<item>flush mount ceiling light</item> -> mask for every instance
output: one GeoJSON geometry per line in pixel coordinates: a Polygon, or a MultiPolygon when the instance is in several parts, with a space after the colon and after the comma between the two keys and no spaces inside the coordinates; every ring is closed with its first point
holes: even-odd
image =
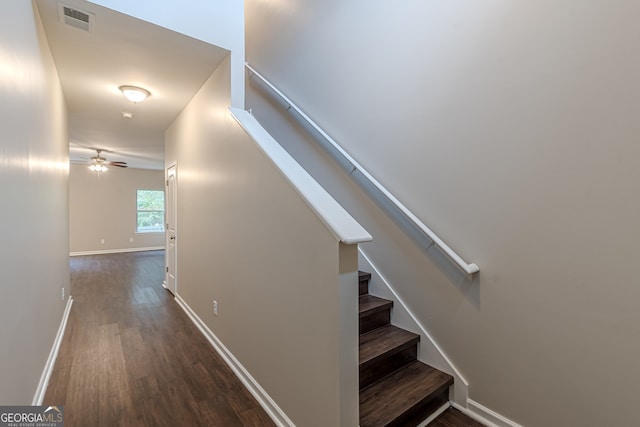
{"type": "Polygon", "coordinates": [[[134,103],[138,103],[143,101],[152,94],[145,89],[139,87],[126,85],[124,86],[120,86],[119,89],[128,100],[134,103]]]}

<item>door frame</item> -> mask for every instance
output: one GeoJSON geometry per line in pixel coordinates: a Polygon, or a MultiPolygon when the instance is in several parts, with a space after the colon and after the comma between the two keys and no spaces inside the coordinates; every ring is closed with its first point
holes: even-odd
{"type": "MultiPolygon", "coordinates": [[[[174,297],[177,296],[178,282],[178,256],[177,249],[178,243],[176,237],[173,244],[174,245],[173,264],[174,282],[173,280],[174,287],[172,290],[169,286],[169,242],[170,238],[168,218],[165,217],[165,232],[165,278],[164,287],[173,293],[174,297]]],[[[177,161],[169,162],[165,169],[165,185],[166,193],[168,196],[169,178],[170,170],[173,170],[174,181],[172,206],[169,205],[169,198],[165,197],[166,203],[166,211],[167,217],[170,209],[172,211],[174,223],[173,225],[174,235],[177,236],[177,181],[178,177],[177,170],[177,161]]]]}

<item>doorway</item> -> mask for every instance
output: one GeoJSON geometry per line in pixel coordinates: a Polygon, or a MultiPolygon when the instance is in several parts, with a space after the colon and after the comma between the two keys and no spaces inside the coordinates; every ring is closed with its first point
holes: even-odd
{"type": "Polygon", "coordinates": [[[176,164],[174,163],[166,169],[166,287],[175,297],[177,294],[177,236],[176,232],[177,208],[176,180],[177,176],[176,171],[176,164]]]}

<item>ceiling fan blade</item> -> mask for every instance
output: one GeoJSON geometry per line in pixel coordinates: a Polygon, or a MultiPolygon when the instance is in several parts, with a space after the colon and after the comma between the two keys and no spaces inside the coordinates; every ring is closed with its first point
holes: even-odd
{"type": "Polygon", "coordinates": [[[109,162],[107,163],[111,166],[115,166],[118,167],[127,168],[127,166],[126,162],[109,162]]]}

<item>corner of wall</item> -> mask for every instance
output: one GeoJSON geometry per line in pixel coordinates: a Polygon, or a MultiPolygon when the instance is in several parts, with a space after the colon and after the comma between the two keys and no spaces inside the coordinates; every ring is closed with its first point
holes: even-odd
{"type": "Polygon", "coordinates": [[[357,426],[359,421],[359,390],[358,365],[358,345],[359,340],[358,325],[358,294],[356,290],[358,281],[358,245],[347,245],[340,242],[339,255],[339,275],[338,292],[340,316],[339,328],[340,334],[340,426],[357,426]]]}

